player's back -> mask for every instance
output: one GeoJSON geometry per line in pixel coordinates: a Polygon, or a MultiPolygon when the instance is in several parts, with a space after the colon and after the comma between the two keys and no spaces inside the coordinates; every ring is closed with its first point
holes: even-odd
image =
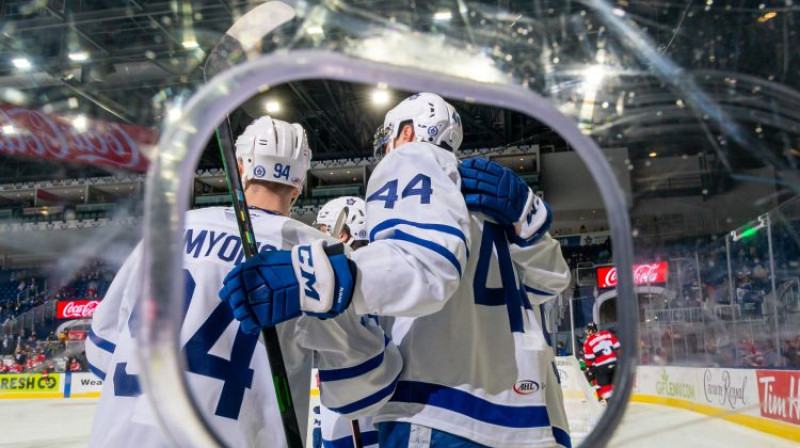
{"type": "Polygon", "coordinates": [[[616,337],[610,331],[602,330],[588,336],[584,344],[584,351],[587,364],[593,366],[599,366],[612,363],[617,361],[615,350],[620,349],[620,344],[616,337]]]}
{"type": "MultiPolygon", "coordinates": [[[[444,190],[445,176],[439,176],[439,187],[429,160],[433,158],[458,186],[457,161],[451,153],[431,145],[413,144],[389,154],[376,169],[370,182],[385,177],[399,189],[408,184],[398,199],[387,187],[369,190],[367,219],[372,233],[383,232],[384,238],[410,241],[453,265],[460,280],[455,291],[438,311],[416,317],[396,317],[390,331],[403,356],[404,366],[394,397],[377,413],[376,422],[398,421],[414,423],[462,436],[486,445],[511,447],[552,446],[554,441],[545,401],[544,387],[559,387],[545,382],[544,370],[552,367],[543,352],[548,349],[531,305],[516,274],[512,254],[504,229],[473,212],[459,228],[443,226],[437,215],[457,212],[455,204],[440,200],[437,196],[444,190]],[[405,206],[400,201],[409,196],[419,212],[402,220],[384,210],[405,206]],[[447,235],[460,237],[466,245],[466,261],[461,257],[442,241],[447,235]],[[431,185],[414,181],[422,176],[433,178],[431,185]],[[404,235],[415,230],[415,239],[404,235]]],[[[567,270],[557,243],[547,236],[538,247],[528,250],[554,254],[548,266],[538,266],[543,272],[552,268],[567,270]]],[[[434,287],[426,285],[397,285],[405,288],[434,287]]],[[[558,273],[568,283],[569,276],[558,273]]]]}
{"type": "MultiPolygon", "coordinates": [[[[241,331],[228,304],[217,297],[225,275],[244,257],[232,209],[225,208],[209,208],[187,212],[184,243],[184,269],[181,275],[185,285],[185,318],[181,333],[182,352],[187,358],[187,381],[207,419],[230,447],[285,446],[274,389],[264,346],[257,335],[248,335],[241,331]]],[[[127,279],[122,298],[112,297],[108,304],[112,307],[115,299],[119,309],[119,338],[112,346],[112,359],[103,373],[106,380],[92,430],[91,447],[158,447],[167,445],[157,430],[152,412],[142,392],[138,377],[140,370],[135,351],[135,304],[142,276],[137,263],[136,267],[127,279]]],[[[325,237],[320,232],[290,219],[255,209],[250,211],[260,251],[284,248],[325,237]]],[[[288,341],[282,345],[296,408],[299,414],[308,407],[308,376],[297,375],[292,372],[310,372],[311,354],[288,341]]],[[[291,321],[277,327],[281,340],[288,340],[298,321],[291,321]]],[[[302,434],[305,434],[306,415],[298,415],[302,434]]]]}

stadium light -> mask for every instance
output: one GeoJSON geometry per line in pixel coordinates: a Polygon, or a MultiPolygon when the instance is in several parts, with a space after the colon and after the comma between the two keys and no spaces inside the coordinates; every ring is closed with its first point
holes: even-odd
{"type": "Polygon", "coordinates": [[[384,105],[388,103],[390,99],[389,91],[384,88],[378,87],[372,93],[372,102],[377,105],[384,105]]]}
{"type": "Polygon", "coordinates": [[[274,100],[270,100],[265,103],[265,109],[267,113],[275,113],[280,112],[281,108],[281,106],[279,102],[274,100]]]}
{"type": "Polygon", "coordinates": [[[438,22],[448,21],[452,19],[452,11],[443,10],[435,13],[434,12],[433,19],[435,21],[440,21],[438,22]]]}
{"type": "Polygon", "coordinates": [[[89,60],[90,56],[88,52],[84,51],[77,51],[75,52],[71,52],[68,54],[68,58],[73,61],[76,62],[84,62],[89,60]]]}
{"type": "Polygon", "coordinates": [[[199,47],[198,43],[194,38],[190,38],[190,39],[185,40],[182,42],[182,46],[186,49],[195,49],[199,47]]]}
{"type": "Polygon", "coordinates": [[[323,35],[324,33],[323,28],[318,25],[314,25],[316,26],[311,26],[306,29],[307,33],[311,35],[323,35]]]}
{"type": "Polygon", "coordinates": [[[32,66],[31,61],[24,57],[19,57],[17,58],[13,58],[11,62],[17,68],[23,70],[27,70],[31,68],[32,68],[32,66]]]}
{"type": "Polygon", "coordinates": [[[2,126],[2,132],[7,135],[11,135],[16,134],[16,130],[14,126],[9,124],[2,126]]]}
{"type": "Polygon", "coordinates": [[[590,88],[595,89],[601,84],[608,73],[608,69],[603,65],[594,65],[587,68],[584,72],[584,83],[586,87],[590,88]]]}

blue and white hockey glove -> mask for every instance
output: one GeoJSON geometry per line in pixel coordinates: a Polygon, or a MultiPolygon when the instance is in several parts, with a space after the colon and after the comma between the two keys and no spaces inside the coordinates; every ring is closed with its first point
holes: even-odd
{"type": "Polygon", "coordinates": [[[219,293],[220,298],[230,304],[235,318],[240,321],[242,330],[250,334],[258,333],[263,327],[270,327],[299,316],[304,313],[323,318],[333,317],[344,311],[350,303],[355,283],[356,270],[355,265],[345,254],[343,244],[328,245],[320,239],[312,244],[296,246],[290,251],[285,250],[262,252],[232,269],[223,281],[224,286],[219,293]]]}
{"type": "Polygon", "coordinates": [[[469,211],[485,213],[500,225],[514,227],[514,240],[519,243],[532,244],[549,230],[552,217],[548,207],[541,198],[537,197],[522,179],[511,170],[487,159],[471,158],[463,162],[459,168],[462,181],[462,193],[469,211]]]}

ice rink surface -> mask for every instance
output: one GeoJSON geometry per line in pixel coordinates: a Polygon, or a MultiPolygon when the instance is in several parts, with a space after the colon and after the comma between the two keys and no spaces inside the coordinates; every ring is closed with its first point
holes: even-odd
{"type": "MultiPolygon", "coordinates": [[[[684,410],[652,404],[630,403],[622,425],[609,446],[613,447],[692,448],[736,448],[740,447],[769,448],[798,447],[796,443],[729,422],[684,410]]],[[[0,448],[39,448],[50,447],[73,448],[86,446],[97,400],[0,400],[0,420],[2,424],[2,435],[0,439],[0,448]]]]}

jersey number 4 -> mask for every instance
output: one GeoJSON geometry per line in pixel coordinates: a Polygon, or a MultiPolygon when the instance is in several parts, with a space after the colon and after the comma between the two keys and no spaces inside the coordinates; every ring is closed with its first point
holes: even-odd
{"type": "Polygon", "coordinates": [[[479,255],[473,282],[474,299],[476,304],[488,306],[499,306],[506,305],[508,310],[510,328],[512,332],[524,332],[522,312],[524,294],[518,285],[515,274],[505,230],[498,225],[487,221],[484,225],[479,255]],[[489,275],[490,261],[496,256],[502,284],[502,288],[491,288],[486,286],[489,275]]]}
{"type": "MultiPolygon", "coordinates": [[[[218,416],[234,419],[238,419],[246,389],[252,386],[254,371],[249,367],[259,336],[245,334],[238,326],[229,360],[210,353],[211,349],[224,333],[234,319],[231,309],[225,302],[221,302],[199,328],[182,349],[182,353],[186,358],[189,372],[223,381],[223,386],[215,412],[218,416]]],[[[127,363],[119,363],[116,367],[113,380],[116,396],[139,396],[141,392],[137,375],[126,374],[127,363]]],[[[189,271],[184,270],[186,284],[185,289],[186,298],[185,309],[188,308],[194,294],[196,283],[189,271]]],[[[136,309],[129,321],[129,329],[134,337],[136,309]]]]}
{"type": "Polygon", "coordinates": [[[423,174],[418,174],[412,178],[402,191],[399,197],[397,193],[398,189],[398,179],[391,180],[385,184],[367,198],[366,202],[379,201],[384,201],[384,208],[393,209],[395,204],[399,198],[404,198],[416,195],[420,197],[421,204],[430,204],[431,198],[433,191],[431,185],[431,178],[423,174]]]}

